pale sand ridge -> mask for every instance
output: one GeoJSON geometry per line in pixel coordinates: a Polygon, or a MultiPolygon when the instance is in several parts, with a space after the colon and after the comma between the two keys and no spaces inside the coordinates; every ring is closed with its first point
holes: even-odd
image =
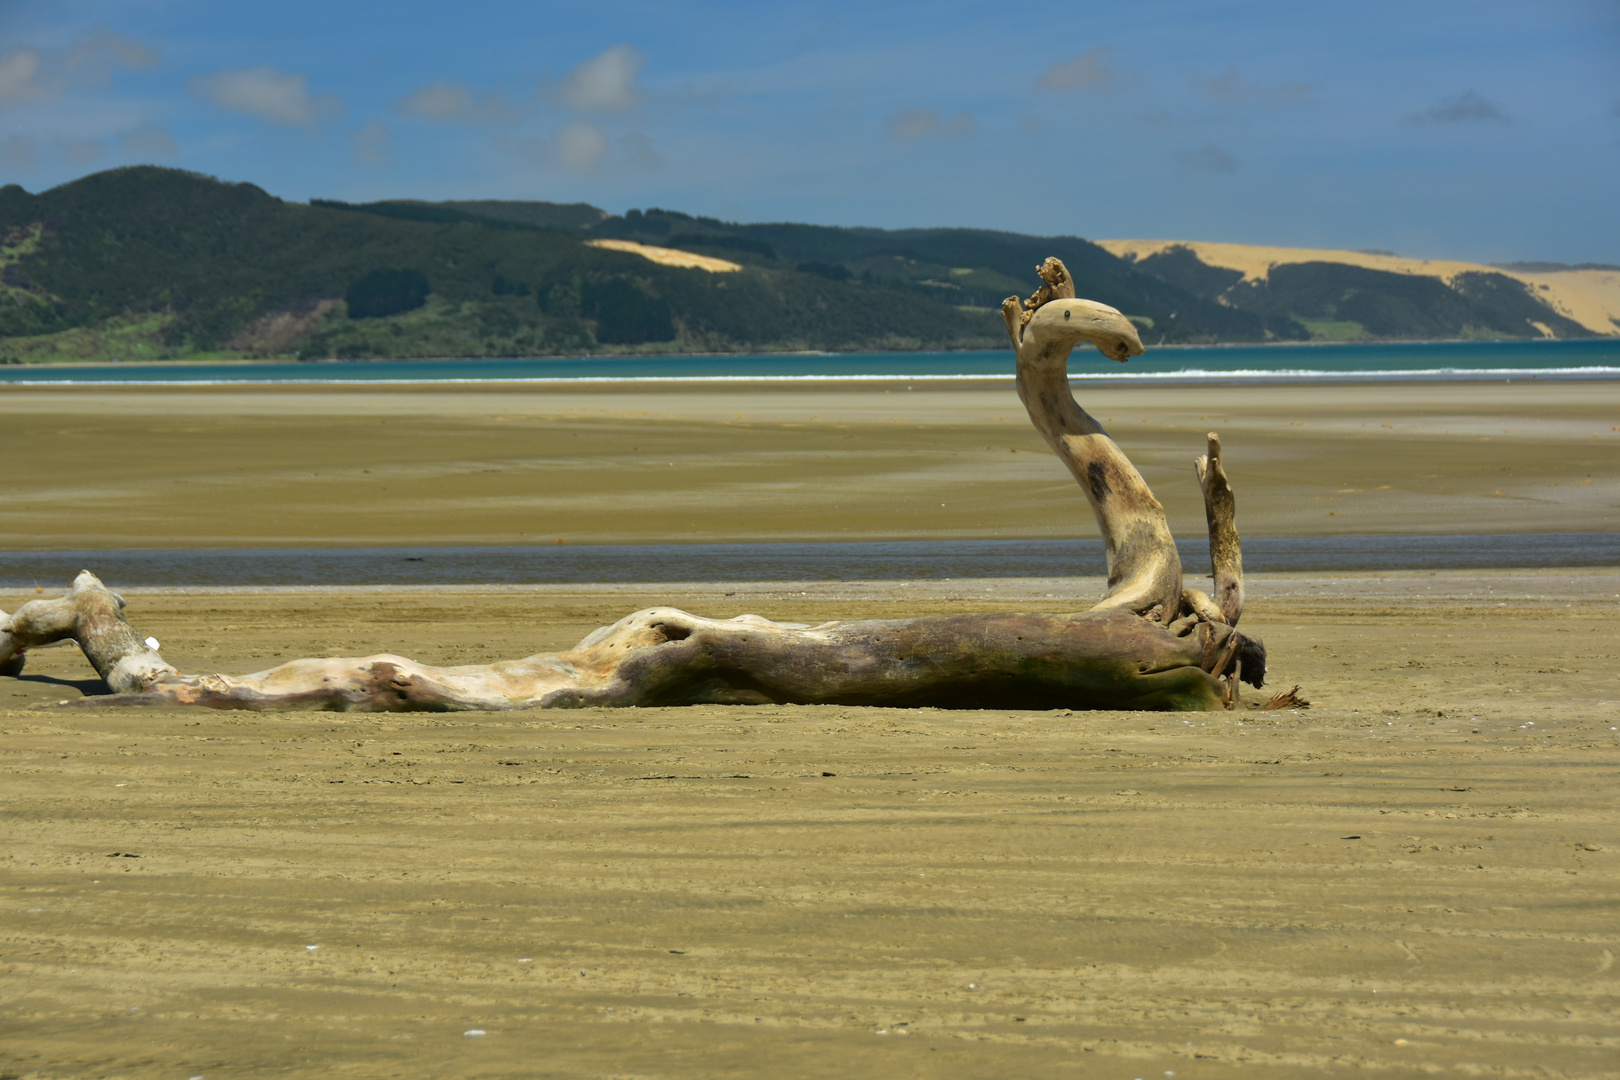
{"type": "Polygon", "coordinates": [[[630,241],[611,239],[596,239],[585,241],[586,246],[638,255],[658,264],[681,268],[701,269],[711,273],[726,273],[739,271],[743,268],[737,263],[718,258],[690,253],[682,250],[646,245],[630,241]]]}

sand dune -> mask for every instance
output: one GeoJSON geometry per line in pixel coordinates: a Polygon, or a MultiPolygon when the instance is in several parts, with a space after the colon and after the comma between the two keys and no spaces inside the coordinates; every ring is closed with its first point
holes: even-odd
{"type": "Polygon", "coordinates": [[[646,245],[630,241],[611,239],[585,240],[586,245],[603,249],[639,255],[655,263],[675,267],[700,269],[712,273],[723,273],[736,272],[742,269],[740,264],[723,259],[696,254],[677,249],[646,245]]]}
{"type": "Polygon", "coordinates": [[[1155,240],[1101,240],[1096,243],[1120,258],[1140,259],[1176,245],[1191,248],[1205,264],[1241,271],[1247,280],[1265,280],[1272,266],[1308,262],[1340,263],[1383,272],[1437,277],[1449,282],[1461,273],[1499,273],[1520,280],[1536,290],[1555,310],[1593,332],[1606,335],[1620,335],[1620,270],[1574,270],[1539,273],[1514,271],[1488,265],[1460,261],[1416,259],[1345,250],[1278,247],[1195,241],[1155,240]]]}

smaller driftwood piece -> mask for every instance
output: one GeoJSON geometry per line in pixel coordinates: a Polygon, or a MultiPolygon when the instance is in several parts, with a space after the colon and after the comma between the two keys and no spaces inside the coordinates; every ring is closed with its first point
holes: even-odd
{"type": "MultiPolygon", "coordinates": [[[[0,675],[18,675],[28,649],[67,639],[75,640],[113,694],[74,702],[86,705],[198,705],[230,709],[311,708],[368,711],[455,710],[787,703],[973,708],[1206,710],[1237,707],[1239,680],[1262,686],[1266,654],[1260,640],[1236,630],[1243,604],[1241,558],[1231,495],[1214,433],[1195,467],[1205,497],[1214,572],[1214,596],[1183,588],[1181,563],[1161,505],[1119,447],[1073,398],[1066,370],[1070,351],[1084,341],[1121,363],[1144,351],[1132,323],[1112,307],[1077,298],[1064,264],[1050,258],[1037,270],[1044,284],[1031,299],[1008,298],[1002,309],[1016,353],[1017,389],[1035,426],[1078,481],[1098,520],[1106,547],[1109,589],[1091,609],[1071,614],[987,614],[806,624],[773,622],[751,614],[713,620],[669,608],[646,609],[593,633],[568,652],[483,665],[437,668],[394,655],[297,660],[250,675],[182,674],[125,620],[123,599],[85,570],[63,596],[29,602],[8,618],[0,611],[0,675]]],[[[1268,707],[1304,704],[1291,692],[1275,697],[1268,707]]]]}

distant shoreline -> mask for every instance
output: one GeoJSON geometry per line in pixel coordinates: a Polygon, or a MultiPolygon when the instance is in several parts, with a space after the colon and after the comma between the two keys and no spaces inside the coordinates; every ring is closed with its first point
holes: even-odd
{"type": "MultiPolygon", "coordinates": [[[[485,357],[285,361],[253,360],[14,364],[0,367],[0,386],[409,385],[708,384],[767,383],[1002,382],[1014,376],[1011,352],[1003,350],[868,352],[713,353],[651,356],[485,357]]],[[[1546,341],[1359,343],[1239,346],[1232,344],[1154,348],[1125,366],[1106,361],[1087,351],[1077,351],[1070,361],[1071,379],[1088,384],[1187,384],[1281,382],[1439,381],[1520,379],[1605,381],[1620,377],[1620,338],[1546,341]]]]}
{"type": "MultiPolygon", "coordinates": [[[[757,357],[815,357],[957,355],[1012,353],[1010,349],[938,349],[839,351],[823,350],[758,350],[726,352],[642,353],[564,353],[515,356],[473,356],[427,355],[416,357],[354,357],[350,358],[285,356],[114,360],[0,359],[0,372],[9,367],[65,368],[164,367],[223,365],[248,367],[280,364],[317,365],[358,364],[498,362],[597,362],[757,357]]],[[[1383,339],[1356,341],[1280,341],[1147,344],[1148,353],[1246,349],[1313,349],[1392,348],[1457,345],[1563,347],[1576,343],[1588,346],[1605,340],[1620,346],[1620,333],[1588,338],[1488,338],[1383,339]]]]}

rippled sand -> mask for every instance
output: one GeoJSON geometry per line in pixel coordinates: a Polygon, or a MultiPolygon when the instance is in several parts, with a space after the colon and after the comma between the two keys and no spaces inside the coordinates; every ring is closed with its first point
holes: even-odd
{"type": "MultiPolygon", "coordinates": [[[[0,682],[0,1001],[0,1063],[13,1076],[1067,1076],[1290,1077],[1314,1074],[1603,1076],[1615,1061],[1620,984],[1613,902],[1619,883],[1619,572],[1253,578],[1247,623],[1269,643],[1274,682],[1302,683],[1317,707],[1305,712],[1193,715],[743,707],[437,716],[22,710],[30,702],[77,698],[86,665],[68,648],[34,653],[28,680],[0,682]]],[[[243,670],[297,655],[397,650],[428,660],[466,662],[565,646],[596,625],[657,598],[704,612],[814,618],[1066,605],[1101,588],[1096,579],[879,585],[805,584],[329,592],[131,592],[131,618],[185,668],[243,670]]]]}

